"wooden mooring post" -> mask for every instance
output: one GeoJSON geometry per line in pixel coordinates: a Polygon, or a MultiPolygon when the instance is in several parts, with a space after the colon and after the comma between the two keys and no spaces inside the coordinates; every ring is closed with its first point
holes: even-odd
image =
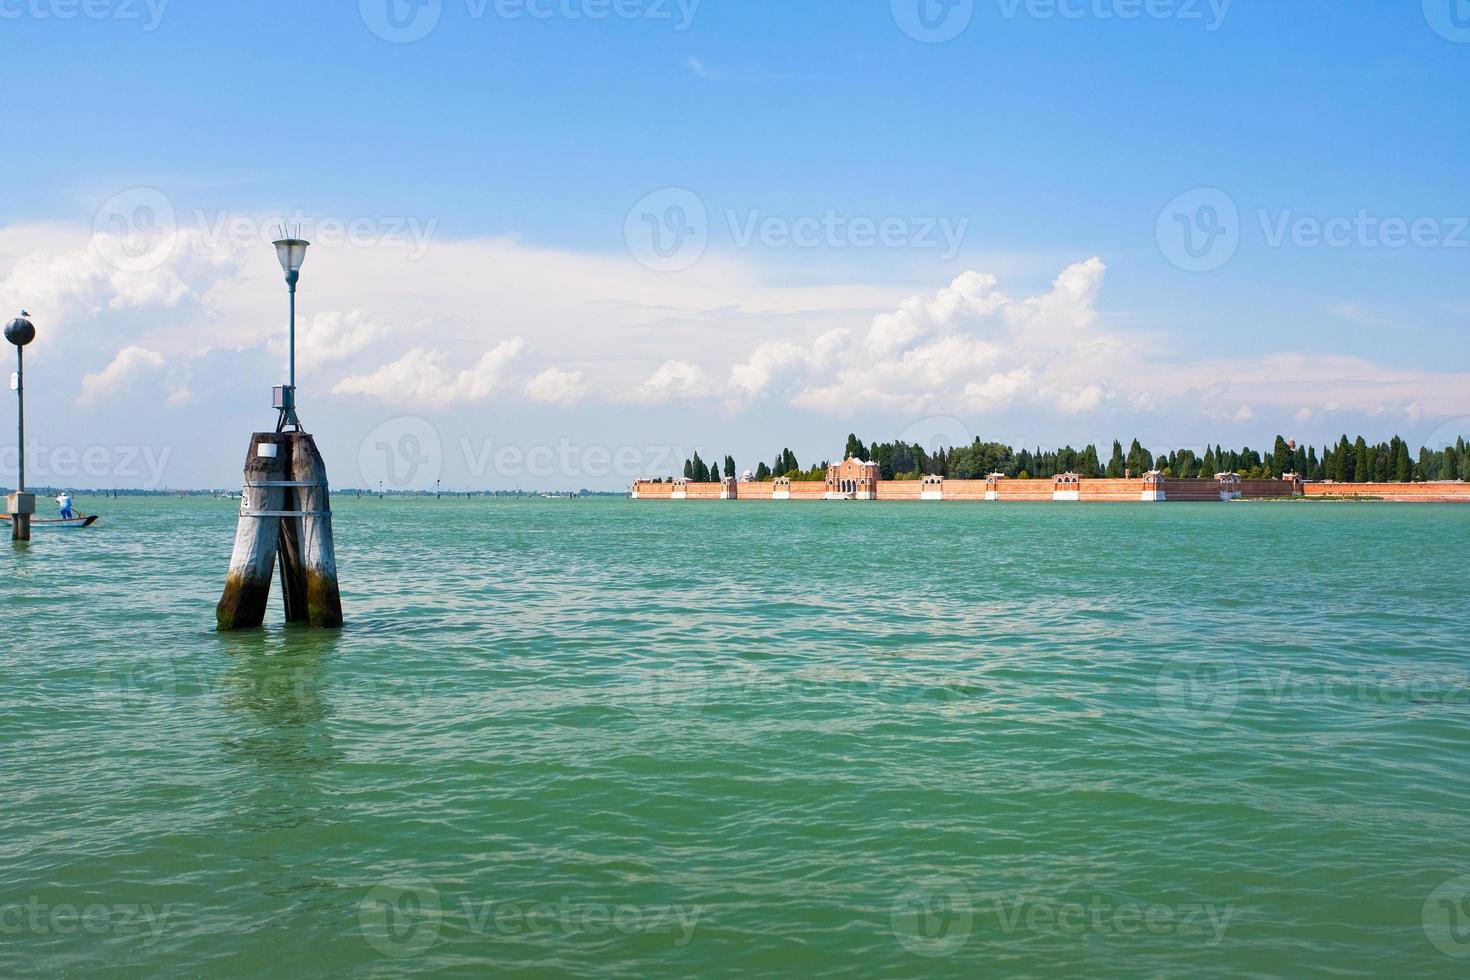
{"type": "Polygon", "coordinates": [[[246,458],[239,520],[225,590],[216,610],[219,631],[257,628],[263,623],[275,566],[280,563],[286,619],[318,628],[339,628],[343,623],[333,540],[329,487],[325,465],[312,437],[303,431],[254,433],[246,458]]]}

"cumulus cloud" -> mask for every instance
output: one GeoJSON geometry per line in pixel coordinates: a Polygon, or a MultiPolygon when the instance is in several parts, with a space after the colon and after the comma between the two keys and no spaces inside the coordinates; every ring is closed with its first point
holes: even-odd
{"type": "MultiPolygon", "coordinates": [[[[388,337],[389,329],[358,308],[349,312],[334,311],[315,314],[303,324],[298,325],[296,348],[298,362],[302,367],[310,369],[342,361],[368,349],[388,337]]],[[[282,359],[287,356],[287,337],[284,331],[268,343],[271,351],[282,359]]]]}
{"type": "Polygon", "coordinates": [[[569,372],[553,367],[549,367],[528,382],[525,389],[527,395],[534,400],[548,404],[571,405],[581,400],[587,392],[584,373],[580,371],[569,372]]]}
{"type": "MultiPolygon", "coordinates": [[[[1229,358],[1198,358],[1192,323],[1167,324],[1155,335],[1130,329],[1103,311],[1106,268],[1096,257],[1070,265],[1041,289],[1005,288],[991,272],[970,270],[919,292],[875,282],[798,285],[716,252],[677,277],[646,272],[624,257],[538,248],[510,239],[440,240],[416,262],[399,249],[316,246],[299,297],[298,352],[316,419],[355,423],[364,398],[431,409],[517,398],[544,405],[635,403],[655,405],[691,400],[737,412],[775,406],[839,418],[887,416],[898,422],[925,416],[977,417],[1016,411],[1040,433],[1082,438],[1094,417],[1151,417],[1174,432],[1217,432],[1195,420],[1254,427],[1338,426],[1337,414],[1412,420],[1470,415],[1470,376],[1425,368],[1397,368],[1346,354],[1269,353],[1229,358]],[[596,357],[596,372],[565,367],[596,357]],[[534,355],[517,334],[536,338],[534,355]]],[[[244,392],[281,382],[286,295],[272,249],[227,244],[199,229],[181,229],[143,258],[90,228],[60,225],[0,226],[0,309],[29,308],[43,335],[31,353],[77,406],[137,411],[209,386],[212,399],[222,376],[240,383],[229,411],[255,411],[244,392]],[[113,361],[84,377],[73,352],[100,349],[113,361]]],[[[1337,315],[1362,320],[1363,309],[1342,306],[1337,315]]]]}
{"type": "Polygon", "coordinates": [[[1095,410],[1106,398],[1107,388],[1081,368],[1096,369],[1100,349],[1122,349],[1122,342],[1101,332],[1094,304],[1106,269],[1100,260],[1092,259],[1065,269],[1046,294],[1017,301],[998,290],[995,276],[973,271],[964,273],[931,298],[910,297],[895,310],[875,315],[865,332],[829,331],[804,348],[788,343],[764,344],[732,369],[728,385],[735,395],[751,399],[785,392],[794,406],[832,414],[850,414],[858,403],[904,412],[982,411],[1041,401],[1066,414],[1095,410]]]}
{"type": "Polygon", "coordinates": [[[704,371],[695,365],[685,361],[671,360],[665,362],[642,384],[635,389],[632,395],[634,401],[650,404],[662,403],[676,398],[700,397],[710,394],[711,383],[704,371]]]}
{"type": "Polygon", "coordinates": [[[391,403],[407,405],[425,405],[442,408],[457,404],[482,401],[509,388],[511,366],[523,354],[526,345],[522,338],[502,342],[484,354],[472,367],[456,372],[446,366],[448,354],[416,348],[395,361],[367,374],[348,376],[331,389],[334,394],[367,396],[391,403]]]}
{"type": "Polygon", "coordinates": [[[158,352],[136,347],[128,347],[121,350],[103,370],[84,376],[76,403],[80,407],[88,407],[104,401],[122,396],[135,394],[156,396],[161,392],[165,393],[169,403],[177,405],[186,402],[190,396],[187,384],[158,352]]]}
{"type": "Polygon", "coordinates": [[[128,263],[125,241],[114,236],[96,235],[84,246],[56,252],[44,249],[20,257],[0,284],[0,303],[11,306],[24,304],[57,315],[79,312],[93,313],[149,307],[171,308],[201,297],[217,279],[239,272],[244,258],[238,250],[211,242],[198,231],[174,231],[169,234],[166,249],[161,248],[148,261],[128,263]]]}

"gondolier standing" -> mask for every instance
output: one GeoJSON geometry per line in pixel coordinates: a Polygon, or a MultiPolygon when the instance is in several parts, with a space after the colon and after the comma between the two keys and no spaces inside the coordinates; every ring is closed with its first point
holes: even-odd
{"type": "Polygon", "coordinates": [[[72,498],[68,492],[63,492],[56,497],[59,508],[59,519],[68,520],[72,519],[76,516],[73,511],[72,502],[72,498]]]}

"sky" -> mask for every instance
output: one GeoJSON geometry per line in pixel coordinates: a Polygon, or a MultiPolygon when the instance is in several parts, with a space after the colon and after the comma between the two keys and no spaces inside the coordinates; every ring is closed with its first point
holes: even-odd
{"type": "MultiPolygon", "coordinates": [[[[286,379],[287,294],[271,243],[285,226],[312,241],[298,291],[298,401],[337,485],[410,489],[621,489],[638,477],[673,475],[692,451],[751,469],[789,445],[805,464],[839,456],[848,434],[934,446],[984,439],[1046,448],[1136,438],[1152,449],[1269,445],[1277,434],[1320,445],[1344,433],[1434,446],[1470,431],[1470,101],[1470,3],[1457,0],[408,0],[202,2],[198,0],[0,0],[0,43],[8,73],[0,120],[9,141],[0,204],[0,319],[28,309],[39,335],[27,352],[28,466],[32,485],[158,488],[235,486],[251,431],[274,428],[270,388],[286,379]]],[[[0,408],[0,484],[15,478],[14,399],[0,408]]]]}

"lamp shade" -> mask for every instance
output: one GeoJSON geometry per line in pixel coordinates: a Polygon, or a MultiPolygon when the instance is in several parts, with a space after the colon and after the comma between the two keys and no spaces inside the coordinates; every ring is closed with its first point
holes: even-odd
{"type": "Polygon", "coordinates": [[[27,346],[35,337],[35,329],[33,323],[23,316],[10,321],[4,328],[4,335],[6,340],[18,347],[27,346]]]}
{"type": "Polygon", "coordinates": [[[304,240],[296,239],[285,239],[274,242],[283,270],[288,274],[298,272],[304,262],[306,250],[310,243],[304,240]]]}

